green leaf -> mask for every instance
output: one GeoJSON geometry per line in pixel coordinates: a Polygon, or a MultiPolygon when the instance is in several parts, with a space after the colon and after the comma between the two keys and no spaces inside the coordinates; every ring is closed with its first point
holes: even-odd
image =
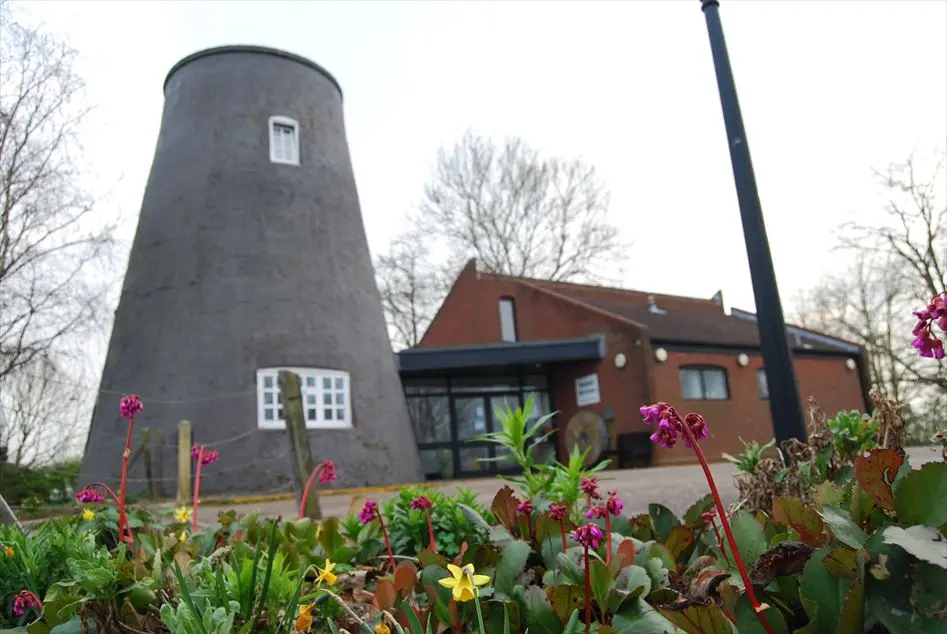
{"type": "Polygon", "coordinates": [[[843,604],[838,619],[836,634],[861,634],[864,630],[865,594],[865,587],[863,583],[859,581],[854,581],[849,588],[843,604]]]}
{"type": "Polygon", "coordinates": [[[634,598],[646,596],[651,591],[652,581],[646,570],[640,566],[631,565],[623,567],[615,579],[614,584],[609,593],[608,610],[613,613],[621,611],[626,602],[634,598]]]}
{"type": "MultiPolygon", "coordinates": [[[[739,634],[767,634],[746,595],[741,595],[736,602],[734,613],[739,634]]],[[[761,613],[772,629],[773,634],[785,634],[789,631],[785,620],[780,610],[772,605],[761,613]]]]}
{"type": "Polygon", "coordinates": [[[810,630],[817,633],[828,632],[834,632],[850,581],[833,576],[826,568],[823,561],[832,549],[828,546],[824,546],[813,553],[803,570],[802,581],[800,587],[800,597],[806,612],[810,618],[810,630]]]}
{"type": "Polygon", "coordinates": [[[693,529],[698,529],[703,527],[704,523],[701,518],[701,514],[710,510],[715,506],[714,500],[712,494],[708,494],[696,501],[685,513],[683,520],[684,525],[693,529]]]}
{"type": "Polygon", "coordinates": [[[630,605],[615,615],[612,623],[615,634],[675,634],[676,627],[643,599],[639,597],[633,600],[630,605]]]}
{"type": "Polygon", "coordinates": [[[661,504],[651,503],[648,507],[657,539],[663,542],[666,541],[673,527],[680,525],[680,521],[671,510],[661,504]]]}
{"type": "Polygon", "coordinates": [[[516,578],[524,571],[528,557],[531,552],[531,547],[529,543],[519,540],[515,540],[510,542],[503,548],[500,561],[496,569],[494,583],[494,587],[499,599],[503,596],[511,597],[516,578]]]}
{"type": "Polygon", "coordinates": [[[932,462],[924,465],[919,470],[913,470],[899,482],[895,496],[895,507],[900,521],[909,524],[920,524],[936,528],[947,522],[947,506],[944,502],[947,498],[947,462],[932,462]]]}
{"type": "MultiPolygon", "coordinates": [[[[69,620],[56,626],[49,630],[49,634],[83,634],[84,632],[80,618],[78,615],[73,617],[69,620]]],[[[90,625],[97,631],[98,627],[94,622],[90,620],[90,625]]]]}
{"type": "Polygon", "coordinates": [[[564,580],[579,585],[584,585],[584,572],[583,551],[579,548],[571,548],[567,552],[557,555],[556,560],[561,574],[564,580]]]}
{"type": "Polygon", "coordinates": [[[532,585],[523,594],[523,601],[528,629],[531,634],[562,634],[563,630],[562,623],[556,614],[542,589],[538,586],[532,585]]]}
{"type": "MultiPolygon", "coordinates": [[[[751,515],[744,511],[739,511],[730,518],[731,528],[740,553],[746,566],[752,566],[767,547],[766,537],[762,528],[757,520],[751,515]]],[[[723,535],[726,551],[731,562],[735,561],[728,542],[723,535]]]]}
{"type": "Polygon", "coordinates": [[[947,540],[938,531],[926,526],[912,526],[905,529],[893,526],[886,528],[883,532],[884,543],[894,544],[899,546],[912,555],[917,558],[947,569],[947,540]]]}
{"type": "Polygon", "coordinates": [[[847,512],[834,507],[828,506],[821,509],[821,516],[829,526],[832,532],[838,540],[852,548],[859,549],[864,545],[868,538],[868,536],[862,529],[858,527],[847,512]]]}
{"type": "Polygon", "coordinates": [[[914,580],[911,592],[911,604],[923,615],[929,618],[947,618],[947,570],[925,562],[918,562],[914,569],[914,580]]]}
{"type": "Polygon", "coordinates": [[[609,569],[604,562],[597,560],[590,561],[590,582],[592,593],[600,609],[604,611],[606,607],[606,602],[608,593],[613,584],[613,580],[609,569]]]}
{"type": "Polygon", "coordinates": [[[545,587],[545,592],[552,607],[560,621],[565,621],[572,612],[578,608],[584,606],[584,586],[569,584],[571,585],[550,585],[545,587]]]}
{"type": "Polygon", "coordinates": [[[702,604],[691,602],[677,604],[657,606],[657,610],[668,620],[676,626],[689,634],[733,634],[734,628],[725,614],[711,599],[702,604]]]}
{"type": "Polygon", "coordinates": [[[799,535],[802,541],[814,548],[823,544],[826,539],[823,535],[824,525],[823,521],[816,510],[795,497],[782,496],[775,499],[773,503],[772,514],[773,522],[793,528],[799,535]]]}

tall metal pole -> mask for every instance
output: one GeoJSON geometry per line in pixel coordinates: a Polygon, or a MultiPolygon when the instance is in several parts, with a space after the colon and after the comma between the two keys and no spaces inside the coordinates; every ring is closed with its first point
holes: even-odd
{"type": "Polygon", "coordinates": [[[705,16],[721,102],[744,233],[757,311],[757,323],[769,394],[774,433],[777,445],[790,438],[805,439],[805,426],[802,406],[795,375],[786,329],[749,149],[719,14],[718,0],[701,0],[703,12],[705,16]]]}

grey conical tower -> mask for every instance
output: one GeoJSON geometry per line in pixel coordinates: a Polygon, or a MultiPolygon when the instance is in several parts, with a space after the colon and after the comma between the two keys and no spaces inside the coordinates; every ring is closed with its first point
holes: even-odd
{"type": "MultiPolygon", "coordinates": [[[[334,459],[342,486],[419,481],[420,463],[376,288],[345,134],[341,90],[334,77],[313,62],[285,52],[249,46],[228,46],[194,53],[173,66],[164,84],[165,103],[158,141],[111,338],[81,472],[81,482],[118,479],[126,426],[117,413],[120,393],[141,393],[145,408],[136,421],[136,450],[142,426],[163,439],[164,449],[155,451],[154,469],[166,496],[175,491],[177,422],[183,418],[193,422],[195,442],[218,446],[222,458],[207,469],[201,492],[264,491],[286,486],[290,470],[289,444],[277,411],[269,406],[271,369],[302,368],[314,460],[334,459]]],[[[137,459],[130,474],[132,491],[144,489],[144,459],[137,459]]]]}

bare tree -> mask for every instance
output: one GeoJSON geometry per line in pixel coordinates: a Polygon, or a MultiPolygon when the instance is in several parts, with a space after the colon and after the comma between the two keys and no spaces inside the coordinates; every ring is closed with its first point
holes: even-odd
{"type": "Polygon", "coordinates": [[[440,149],[430,182],[426,184],[421,204],[410,220],[415,228],[392,243],[389,252],[376,259],[376,271],[393,337],[409,347],[419,341],[462,262],[475,257],[480,267],[487,272],[554,281],[603,281],[607,267],[621,264],[626,247],[619,238],[618,229],[608,222],[609,192],[594,167],[579,160],[544,156],[518,138],[508,138],[502,145],[468,131],[454,147],[440,149]]]}
{"type": "Polygon", "coordinates": [[[16,22],[9,2],[0,0],[0,378],[66,354],[60,343],[68,338],[81,336],[102,325],[102,318],[107,316],[105,294],[110,280],[102,268],[111,264],[114,224],[94,219],[92,200],[83,182],[83,170],[76,133],[87,110],[80,105],[84,84],[74,69],[75,51],[38,29],[16,22]]]}
{"type": "Polygon", "coordinates": [[[86,397],[85,389],[74,382],[62,379],[67,375],[45,359],[41,359],[0,378],[0,451],[6,454],[6,461],[22,467],[33,467],[56,462],[75,455],[81,447],[81,436],[74,431],[82,427],[86,397]]]}

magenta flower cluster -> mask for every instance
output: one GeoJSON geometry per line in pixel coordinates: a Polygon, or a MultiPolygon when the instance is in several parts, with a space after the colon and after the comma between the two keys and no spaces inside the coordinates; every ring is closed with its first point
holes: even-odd
{"type": "Polygon", "coordinates": [[[420,495],[412,501],[410,505],[412,509],[421,510],[426,510],[432,508],[433,504],[431,500],[425,495],[420,495]]]}
{"type": "Polygon", "coordinates": [[[337,478],[336,468],[334,462],[330,460],[324,460],[320,465],[318,479],[321,484],[329,484],[335,481],[337,478]]]}
{"type": "Polygon", "coordinates": [[[522,514],[528,515],[532,514],[534,509],[532,501],[527,499],[517,504],[517,511],[522,514]]]}
{"type": "Polygon", "coordinates": [[[192,448],[191,457],[196,460],[199,459],[202,466],[206,466],[215,463],[219,458],[219,454],[217,450],[207,448],[200,445],[194,445],[192,448]]]}
{"type": "Polygon", "coordinates": [[[105,500],[104,494],[92,488],[83,488],[75,494],[75,499],[80,503],[94,504],[103,503],[105,500]]]}
{"type": "Polygon", "coordinates": [[[27,609],[36,608],[41,608],[42,606],[41,602],[35,594],[28,590],[23,590],[14,597],[12,608],[14,615],[19,616],[23,616],[27,609]]]}
{"type": "Polygon", "coordinates": [[[940,360],[945,358],[944,342],[934,334],[932,327],[936,324],[942,332],[947,332],[947,291],[933,297],[928,307],[912,313],[919,319],[911,332],[915,338],[911,344],[922,357],[933,358],[940,360]]]}
{"type": "Polygon", "coordinates": [[[126,395],[120,398],[120,413],[121,417],[128,420],[132,420],[138,412],[139,412],[143,409],[143,405],[141,399],[138,395],[126,395]]]}
{"type": "Polygon", "coordinates": [[[598,548],[603,537],[603,532],[597,525],[590,523],[576,529],[573,534],[573,540],[578,544],[594,550],[598,548]]]}
{"type": "Polygon", "coordinates": [[[669,449],[673,447],[680,436],[684,435],[686,446],[692,449],[692,445],[684,433],[684,424],[688,427],[695,440],[700,440],[706,438],[708,434],[708,430],[702,415],[695,413],[688,414],[682,419],[673,407],[663,401],[656,404],[641,407],[640,412],[644,419],[645,424],[657,424],[657,430],[650,436],[651,440],[660,446],[669,449]]]}
{"type": "Polygon", "coordinates": [[[592,506],[587,512],[585,516],[591,519],[604,519],[609,515],[617,517],[621,515],[624,506],[622,500],[617,497],[617,491],[613,490],[608,492],[608,498],[605,504],[592,506]]]}
{"type": "Polygon", "coordinates": [[[554,521],[561,521],[565,519],[569,510],[565,504],[551,504],[548,513],[550,519],[554,521]]]}
{"type": "Polygon", "coordinates": [[[362,524],[365,525],[378,518],[379,516],[379,508],[376,502],[370,500],[365,502],[364,506],[357,514],[362,524]]]}
{"type": "Polygon", "coordinates": [[[593,499],[600,499],[601,497],[599,491],[597,479],[592,476],[587,477],[582,477],[580,483],[580,487],[583,493],[593,499]]]}

